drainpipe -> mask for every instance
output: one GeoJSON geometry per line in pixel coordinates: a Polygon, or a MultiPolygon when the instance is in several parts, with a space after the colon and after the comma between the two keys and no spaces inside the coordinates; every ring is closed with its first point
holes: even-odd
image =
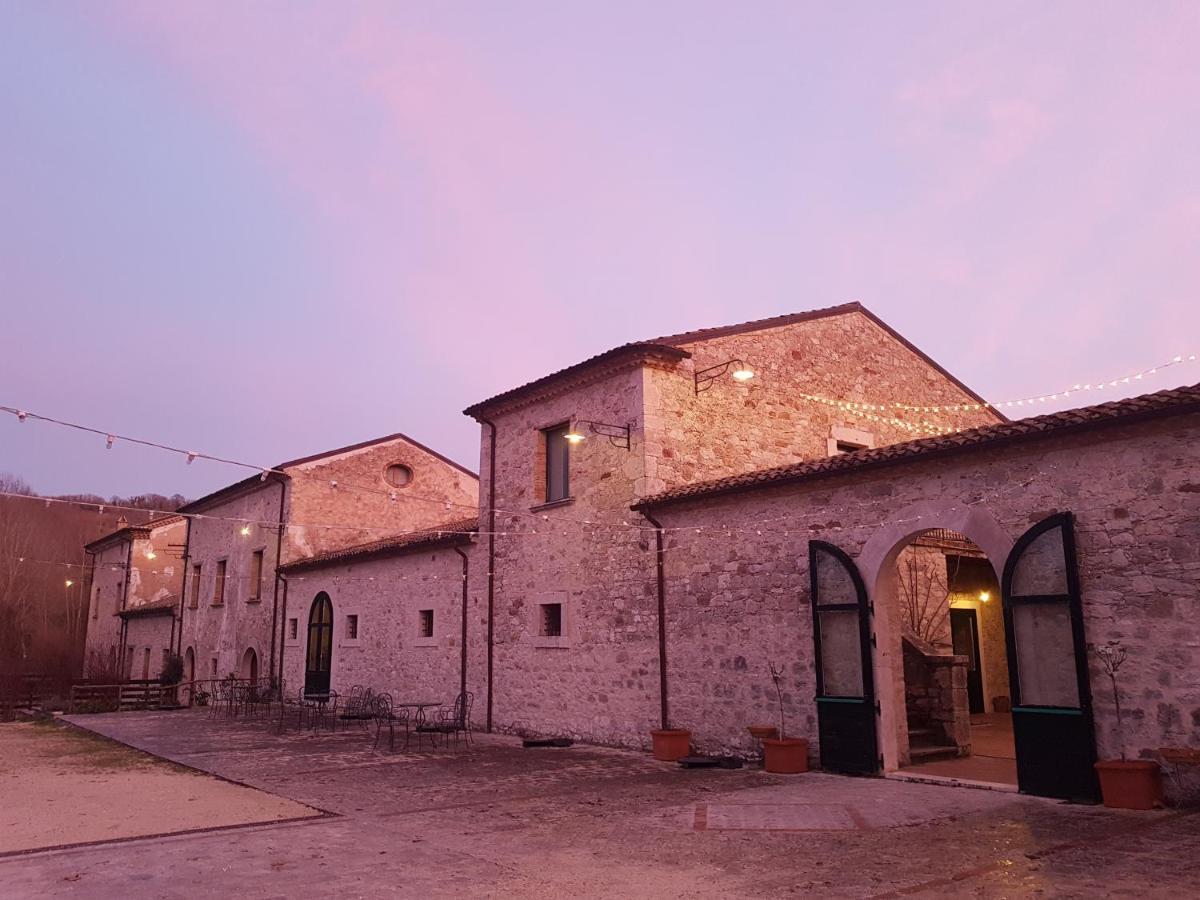
{"type": "MultiPolygon", "coordinates": [[[[190,551],[190,537],[192,522],[192,518],[188,515],[185,519],[185,538],[184,551],[182,557],[182,565],[181,588],[179,604],[179,615],[178,642],[175,650],[176,654],[182,657],[182,635],[186,605],[185,600],[187,588],[187,578],[189,569],[190,551]]],[[[194,671],[192,675],[193,681],[195,677],[194,671]]]]}
{"type": "MultiPolygon", "coordinates": [[[[491,733],[493,726],[493,683],[494,661],[494,612],[495,580],[495,524],[496,462],[497,428],[493,421],[485,419],[478,420],[491,429],[489,445],[489,493],[486,525],[488,536],[487,589],[487,655],[486,672],[487,678],[486,701],[486,732],[491,733]]],[[[485,527],[485,523],[481,522],[479,527],[485,527]]]]}
{"type": "Polygon", "coordinates": [[[467,678],[468,656],[467,644],[468,634],[468,592],[469,556],[461,547],[455,546],[454,550],[462,558],[462,585],[461,608],[461,652],[460,675],[460,695],[465,695],[467,688],[467,678]]]}
{"type": "MultiPolygon", "coordinates": [[[[273,673],[275,669],[275,652],[277,635],[282,633],[283,627],[281,621],[277,627],[279,604],[279,585],[278,568],[282,561],[281,556],[284,529],[286,481],[280,480],[280,497],[278,517],[277,544],[275,566],[277,576],[274,580],[271,631],[270,654],[268,670],[273,673]]],[[[282,660],[279,667],[282,673],[282,660]]],[[[282,648],[280,654],[282,658],[282,648]]]]}
{"type": "MultiPolygon", "coordinates": [[[[125,570],[126,574],[124,581],[121,609],[122,613],[127,609],[130,586],[132,578],[132,560],[133,538],[129,536],[127,551],[127,558],[125,570]]],[[[120,638],[120,654],[122,671],[126,668],[126,661],[127,619],[121,615],[120,638]]],[[[123,679],[129,676],[125,675],[123,679]]]]}
{"type": "Polygon", "coordinates": [[[667,642],[665,616],[666,600],[665,577],[665,551],[663,525],[644,510],[640,510],[641,515],[648,520],[655,529],[656,545],[657,607],[658,628],[661,717],[661,728],[665,730],[669,729],[668,679],[667,670],[667,642]]]}
{"type": "MultiPolygon", "coordinates": [[[[87,560],[88,572],[86,592],[89,601],[83,630],[84,636],[80,674],[81,678],[88,678],[89,646],[88,635],[93,614],[92,604],[93,600],[96,565],[96,554],[92,551],[84,550],[87,560]]],[[[95,596],[96,607],[95,611],[97,623],[99,627],[99,597],[95,596]]]]}
{"type": "MultiPolygon", "coordinates": [[[[288,598],[288,581],[285,575],[277,571],[275,589],[277,595],[279,583],[283,582],[283,593],[281,609],[281,623],[286,621],[288,598]]],[[[284,658],[284,652],[286,636],[286,630],[281,624],[279,638],[278,675],[278,684],[283,688],[284,658]]],[[[274,636],[271,647],[274,654],[274,636]]]]}

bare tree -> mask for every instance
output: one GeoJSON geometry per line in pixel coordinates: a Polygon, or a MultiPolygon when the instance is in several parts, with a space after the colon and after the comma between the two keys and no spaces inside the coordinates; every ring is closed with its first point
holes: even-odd
{"type": "Polygon", "coordinates": [[[938,551],[928,548],[910,547],[903,551],[897,562],[897,580],[905,630],[929,644],[948,644],[949,589],[945,575],[945,556],[938,551]]]}

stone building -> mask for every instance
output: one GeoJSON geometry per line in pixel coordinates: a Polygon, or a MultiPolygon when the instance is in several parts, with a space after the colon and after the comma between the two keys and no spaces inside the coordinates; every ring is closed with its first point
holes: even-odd
{"type": "Polygon", "coordinates": [[[282,463],[268,472],[245,479],[180,508],[188,523],[180,633],[176,645],[184,661],[185,680],[223,677],[232,673],[249,678],[278,676],[280,661],[281,623],[288,617],[287,599],[276,576],[279,563],[362,543],[364,539],[419,530],[455,515],[473,514],[477,506],[477,476],[401,433],[393,435],[282,463]]]}
{"type": "Polygon", "coordinates": [[[783,723],[789,735],[809,738],[813,758],[832,771],[929,773],[929,766],[971,764],[975,780],[1004,782],[1032,793],[1080,797],[1095,794],[1091,765],[1097,755],[1149,755],[1161,747],[1200,745],[1200,632],[1193,616],[1200,573],[1200,475],[1194,450],[1200,421],[1200,387],[1011,422],[858,303],[624,345],[468,408],[482,428],[479,484],[430,457],[459,493],[417,509],[348,488],[380,477],[394,453],[370,444],[284,465],[287,476],[255,477],[189,505],[188,565],[201,567],[184,602],[182,642],[195,675],[255,674],[262,660],[293,689],[346,691],[355,683],[448,703],[464,687],[474,695],[477,727],[643,747],[655,728],[687,727],[697,750],[751,754],[747,725],[783,723]],[[1112,640],[1128,647],[1123,734],[1089,645],[1112,640]],[[256,600],[239,581],[257,539],[269,577],[256,600]],[[202,515],[242,518],[255,523],[246,537],[202,515]],[[237,602],[210,600],[222,559],[221,581],[237,602]],[[938,581],[924,598],[904,579],[938,581]],[[770,666],[783,672],[777,697],[770,666]]]}
{"type": "Polygon", "coordinates": [[[177,634],[177,612],[183,577],[182,560],[186,527],[182,516],[167,516],[142,525],[127,525],[85,546],[91,568],[84,670],[85,677],[114,676],[145,679],[158,677],[164,659],[174,645],[177,634]]]}

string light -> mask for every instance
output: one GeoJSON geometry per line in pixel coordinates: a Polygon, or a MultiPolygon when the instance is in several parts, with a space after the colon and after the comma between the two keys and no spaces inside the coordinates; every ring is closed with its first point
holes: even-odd
{"type": "Polygon", "coordinates": [[[847,401],[815,395],[803,395],[808,399],[856,410],[883,412],[889,410],[901,410],[909,412],[960,412],[1019,407],[1065,400],[1075,393],[1112,388],[1134,383],[1158,374],[1167,369],[1197,361],[1197,353],[1177,355],[1162,363],[1148,368],[1093,382],[1075,384],[1071,387],[1038,395],[1002,400],[961,403],[925,404],[898,402],[865,402],[847,401]]]}

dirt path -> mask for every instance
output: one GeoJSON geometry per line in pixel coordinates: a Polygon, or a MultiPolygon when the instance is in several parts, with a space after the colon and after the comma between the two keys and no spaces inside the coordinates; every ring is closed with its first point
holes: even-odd
{"type": "Polygon", "coordinates": [[[302,804],[185,769],[100,737],[57,724],[0,724],[0,854],[53,846],[288,819],[318,814],[302,804]]]}

